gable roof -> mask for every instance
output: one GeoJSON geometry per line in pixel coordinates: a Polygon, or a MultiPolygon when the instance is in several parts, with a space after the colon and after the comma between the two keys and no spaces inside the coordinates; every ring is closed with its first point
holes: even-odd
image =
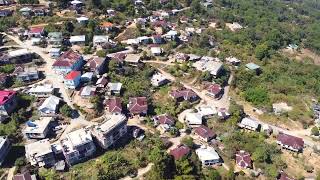
{"type": "Polygon", "coordinates": [[[31,27],[29,31],[29,33],[34,34],[36,34],[43,33],[44,29],[44,27],[40,26],[38,27],[31,27]]]}
{"type": "Polygon", "coordinates": [[[241,150],[240,151],[236,153],[236,161],[237,165],[243,168],[248,168],[252,167],[252,162],[250,154],[248,152],[241,150]]]}
{"type": "Polygon", "coordinates": [[[73,51],[74,50],[69,50],[64,53],[54,62],[52,66],[65,66],[70,67],[75,63],[82,57],[81,54],[78,53],[73,51]]]}
{"type": "Polygon", "coordinates": [[[79,71],[70,71],[65,77],[64,79],[69,80],[74,80],[76,77],[81,76],[81,72],[79,71]]]}
{"type": "Polygon", "coordinates": [[[194,97],[198,97],[198,96],[193,90],[189,89],[184,89],[182,90],[175,90],[170,92],[170,94],[174,99],[183,98],[186,100],[188,100],[194,97]]]}
{"type": "Polygon", "coordinates": [[[51,110],[56,110],[57,107],[60,102],[60,98],[52,95],[46,99],[45,100],[39,108],[37,109],[41,110],[39,111],[48,109],[51,110]]]}
{"type": "Polygon", "coordinates": [[[214,138],[216,135],[211,129],[203,125],[200,126],[196,128],[195,129],[195,133],[201,137],[203,138],[210,139],[214,138]]]}
{"type": "Polygon", "coordinates": [[[95,69],[101,66],[105,62],[105,58],[97,57],[93,57],[95,58],[90,58],[88,61],[87,67],[88,65],[91,69],[95,69]]]}
{"type": "Polygon", "coordinates": [[[128,108],[131,113],[140,113],[144,112],[148,110],[148,106],[147,99],[146,97],[130,97],[129,100],[128,108]]]}
{"type": "Polygon", "coordinates": [[[166,114],[161,114],[163,115],[158,115],[153,117],[153,120],[157,121],[159,124],[166,124],[172,126],[174,125],[174,119],[170,116],[166,114]]]}
{"type": "Polygon", "coordinates": [[[304,142],[302,138],[297,137],[290,135],[282,133],[279,133],[277,137],[277,141],[279,141],[284,145],[285,145],[295,148],[293,149],[297,149],[299,150],[303,149],[304,145],[304,142]]]}
{"type": "Polygon", "coordinates": [[[207,89],[208,92],[216,95],[220,93],[221,93],[222,89],[220,85],[216,84],[211,84],[213,85],[210,85],[207,89]]]}
{"type": "Polygon", "coordinates": [[[171,154],[174,158],[176,160],[180,159],[185,156],[189,154],[190,152],[190,148],[186,146],[183,145],[178,147],[174,149],[173,148],[170,152],[170,156],[171,154]]]}
{"type": "Polygon", "coordinates": [[[114,113],[121,113],[122,111],[121,99],[118,97],[114,97],[116,98],[112,98],[107,101],[107,104],[109,112],[114,113]]]}
{"type": "Polygon", "coordinates": [[[1,91],[0,92],[0,105],[3,105],[16,94],[16,91],[10,90],[3,90],[1,91]]]}
{"type": "Polygon", "coordinates": [[[109,28],[113,26],[113,23],[109,22],[102,22],[100,25],[100,27],[107,28],[109,28]]]}

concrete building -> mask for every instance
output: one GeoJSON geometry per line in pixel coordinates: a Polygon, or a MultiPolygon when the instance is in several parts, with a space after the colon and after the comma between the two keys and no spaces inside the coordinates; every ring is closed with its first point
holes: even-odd
{"type": "Polygon", "coordinates": [[[25,146],[26,155],[26,159],[34,166],[45,167],[50,167],[54,165],[55,164],[55,160],[54,153],[52,149],[51,145],[48,139],[42,139],[44,140],[37,141],[32,143],[25,146]]]}
{"type": "Polygon", "coordinates": [[[27,121],[26,126],[22,131],[23,134],[26,138],[31,139],[45,139],[49,133],[50,127],[49,125],[52,120],[53,122],[53,118],[51,117],[44,117],[39,120],[33,121],[27,121]]]}
{"type": "Polygon", "coordinates": [[[80,85],[81,81],[81,72],[79,71],[71,71],[71,72],[67,74],[64,78],[64,83],[66,87],[66,88],[71,89],[75,89],[80,85]]]}
{"type": "Polygon", "coordinates": [[[39,84],[34,86],[30,89],[29,90],[28,92],[29,94],[37,97],[40,98],[48,97],[54,93],[54,89],[52,85],[53,84],[39,84]]]}
{"type": "Polygon", "coordinates": [[[41,116],[55,116],[58,109],[58,105],[59,105],[61,99],[58,97],[52,95],[50,96],[39,106],[38,111],[39,111],[41,116]]]}
{"type": "Polygon", "coordinates": [[[92,131],[92,134],[94,138],[103,149],[107,149],[108,148],[112,145],[117,142],[117,140],[126,135],[127,131],[127,119],[124,115],[120,114],[113,114],[111,115],[106,115],[105,120],[104,122],[94,127],[92,131]]]}
{"type": "Polygon", "coordinates": [[[203,166],[212,166],[217,164],[221,162],[220,156],[219,155],[215,150],[214,148],[210,147],[204,148],[202,147],[198,149],[197,148],[196,153],[203,166]]]}
{"type": "Polygon", "coordinates": [[[55,72],[59,74],[66,74],[73,70],[77,71],[80,70],[80,69],[84,63],[84,61],[82,55],[78,53],[71,50],[69,50],[61,55],[53,64],[52,67],[55,72]]]}
{"type": "Polygon", "coordinates": [[[245,118],[244,117],[238,125],[239,127],[253,131],[257,131],[259,129],[260,125],[258,122],[250,118],[246,117],[245,118]]]}
{"type": "Polygon", "coordinates": [[[160,73],[156,73],[152,76],[151,80],[151,84],[156,87],[158,87],[166,84],[170,82],[165,76],[160,73]]]}
{"type": "Polygon", "coordinates": [[[11,90],[4,90],[0,91],[0,122],[4,120],[6,118],[13,112],[17,105],[16,98],[16,92],[11,90]]]}
{"type": "Polygon", "coordinates": [[[68,133],[64,139],[60,140],[61,146],[62,146],[62,150],[66,160],[67,164],[72,165],[76,164],[87,159],[93,155],[96,151],[96,147],[93,141],[91,134],[91,132],[87,129],[82,128],[78,130],[68,133]]]}
{"type": "Polygon", "coordinates": [[[0,167],[5,160],[11,148],[11,144],[8,138],[4,136],[0,136],[0,167]]]}

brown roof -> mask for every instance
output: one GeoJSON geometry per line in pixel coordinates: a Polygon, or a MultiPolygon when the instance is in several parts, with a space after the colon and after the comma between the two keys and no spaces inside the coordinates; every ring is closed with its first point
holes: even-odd
{"type": "Polygon", "coordinates": [[[286,145],[298,150],[302,150],[304,146],[304,142],[302,138],[297,137],[282,133],[279,133],[277,137],[277,141],[279,141],[284,145],[286,145]]]}
{"type": "Polygon", "coordinates": [[[190,152],[190,148],[186,146],[183,145],[181,146],[171,150],[170,152],[170,156],[171,154],[174,158],[176,160],[180,159],[185,156],[189,154],[190,152]]]}
{"type": "Polygon", "coordinates": [[[128,110],[131,111],[129,112],[134,114],[145,113],[148,109],[147,98],[145,97],[136,97],[134,98],[129,98],[129,103],[128,110]]]}
{"type": "Polygon", "coordinates": [[[210,85],[207,89],[207,91],[211,93],[216,95],[217,94],[221,93],[222,89],[220,85],[216,84],[214,84],[210,85]]]}
{"type": "Polygon", "coordinates": [[[286,173],[282,171],[280,174],[279,180],[296,180],[294,178],[290,178],[286,173]]]}
{"type": "Polygon", "coordinates": [[[237,165],[243,168],[251,168],[252,166],[252,162],[250,154],[247,152],[242,150],[236,153],[236,161],[237,165]]]}
{"type": "Polygon", "coordinates": [[[118,53],[114,54],[114,55],[112,59],[118,61],[119,62],[123,62],[126,56],[126,53],[118,53]]]}
{"type": "Polygon", "coordinates": [[[154,116],[153,118],[154,120],[159,122],[159,124],[166,124],[172,126],[174,125],[174,119],[170,116],[166,114],[161,114],[163,115],[154,116]]]}
{"type": "Polygon", "coordinates": [[[52,66],[65,66],[69,67],[73,65],[75,63],[82,57],[81,54],[78,53],[71,50],[68,51],[64,53],[56,60],[52,66]]]}
{"type": "Polygon", "coordinates": [[[175,90],[170,92],[170,94],[173,98],[177,99],[179,98],[183,98],[185,100],[190,100],[191,98],[195,98],[199,96],[192,90],[190,89],[185,89],[183,90],[175,90]]]}
{"type": "Polygon", "coordinates": [[[121,113],[122,111],[121,99],[118,97],[114,97],[116,98],[112,98],[107,101],[107,104],[109,112],[114,113],[121,113]]]}
{"type": "Polygon", "coordinates": [[[17,174],[14,176],[13,180],[32,180],[31,176],[29,172],[28,172],[21,174],[17,174]]]}
{"type": "Polygon", "coordinates": [[[95,58],[92,58],[88,60],[88,64],[87,64],[91,69],[95,69],[99,67],[104,63],[105,59],[106,58],[97,57],[93,57],[95,58]]]}
{"type": "Polygon", "coordinates": [[[211,139],[215,138],[216,134],[209,128],[203,125],[200,126],[195,129],[195,133],[201,137],[204,138],[211,139]]]}

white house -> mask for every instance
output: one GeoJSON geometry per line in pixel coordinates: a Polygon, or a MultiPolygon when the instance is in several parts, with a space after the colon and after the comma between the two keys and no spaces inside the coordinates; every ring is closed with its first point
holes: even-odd
{"type": "Polygon", "coordinates": [[[202,105],[196,108],[199,114],[201,114],[202,118],[209,118],[217,114],[217,112],[216,108],[211,107],[213,106],[202,105]]]}
{"type": "Polygon", "coordinates": [[[86,40],[86,36],[84,35],[79,35],[75,36],[71,36],[69,40],[71,44],[75,45],[78,44],[84,44],[86,40]]]}
{"type": "Polygon", "coordinates": [[[108,83],[107,85],[109,94],[120,94],[121,92],[122,87],[122,83],[108,83]]]}
{"type": "Polygon", "coordinates": [[[206,147],[203,147],[196,149],[196,153],[203,166],[212,166],[217,164],[221,162],[220,156],[219,155],[215,150],[214,148],[210,147],[204,148],[206,147]]]}
{"type": "Polygon", "coordinates": [[[54,93],[54,89],[52,84],[42,84],[44,85],[38,84],[40,85],[36,85],[29,89],[28,93],[31,95],[38,97],[48,97],[54,93]]]}
{"type": "Polygon", "coordinates": [[[40,167],[50,167],[54,165],[55,164],[55,160],[54,155],[49,139],[45,139],[38,141],[25,145],[25,149],[26,153],[25,155],[27,160],[34,166],[36,165],[40,167]]]}
{"type": "Polygon", "coordinates": [[[194,127],[192,126],[196,127],[201,125],[202,123],[202,115],[199,113],[187,113],[185,119],[185,121],[188,125],[194,127]]]}
{"type": "Polygon", "coordinates": [[[39,120],[33,121],[27,121],[26,126],[22,131],[23,134],[26,138],[31,139],[45,139],[50,130],[49,127],[50,122],[54,120],[53,119],[52,117],[44,117],[39,120]]]}
{"type": "Polygon", "coordinates": [[[100,46],[104,44],[109,42],[109,36],[101,35],[95,35],[93,38],[93,45],[96,46],[100,46]]]}
{"type": "Polygon", "coordinates": [[[152,77],[151,80],[151,84],[156,87],[158,87],[166,84],[170,82],[164,75],[158,72],[159,73],[155,73],[152,77]]]}
{"type": "Polygon", "coordinates": [[[40,106],[38,109],[40,113],[41,116],[55,116],[58,109],[58,106],[60,102],[60,98],[59,98],[55,96],[52,95],[46,99],[40,106]]]}
{"type": "Polygon", "coordinates": [[[238,125],[239,127],[253,131],[257,131],[260,125],[258,122],[250,118],[246,117],[245,118],[244,117],[238,125]]]}

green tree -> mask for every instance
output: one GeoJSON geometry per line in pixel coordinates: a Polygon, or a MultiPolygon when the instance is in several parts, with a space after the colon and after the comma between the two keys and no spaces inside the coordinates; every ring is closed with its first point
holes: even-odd
{"type": "Polygon", "coordinates": [[[188,158],[183,158],[175,161],[176,166],[176,170],[179,175],[190,175],[192,173],[193,169],[193,167],[188,158]]]}
{"type": "Polygon", "coordinates": [[[185,137],[181,140],[181,143],[186,145],[187,146],[191,148],[193,148],[194,144],[193,139],[192,137],[187,136],[185,137]]]}
{"type": "Polygon", "coordinates": [[[318,136],[319,136],[319,128],[315,126],[311,129],[311,135],[318,136]]]}
{"type": "Polygon", "coordinates": [[[59,112],[63,115],[67,117],[71,117],[72,115],[72,111],[73,111],[71,107],[66,104],[64,104],[59,110],[59,112]]]}
{"type": "Polygon", "coordinates": [[[99,57],[101,57],[105,58],[106,56],[106,51],[104,50],[98,50],[96,53],[96,55],[99,57]]]}
{"type": "Polygon", "coordinates": [[[263,162],[267,161],[269,157],[268,154],[267,149],[266,149],[263,147],[258,147],[258,149],[257,147],[252,155],[252,159],[255,161],[259,162],[263,162]]]}
{"type": "Polygon", "coordinates": [[[208,180],[221,180],[221,176],[218,171],[214,169],[210,169],[207,175],[206,177],[205,175],[205,179],[208,180]]]}
{"type": "Polygon", "coordinates": [[[267,45],[265,44],[262,44],[258,45],[255,49],[255,55],[257,59],[262,60],[264,58],[265,58],[269,56],[269,49],[267,45]]]}
{"type": "Polygon", "coordinates": [[[254,88],[250,88],[245,91],[245,99],[250,102],[251,102],[255,105],[265,105],[269,103],[270,99],[269,100],[269,95],[266,89],[260,87],[256,87],[254,88]]]}

